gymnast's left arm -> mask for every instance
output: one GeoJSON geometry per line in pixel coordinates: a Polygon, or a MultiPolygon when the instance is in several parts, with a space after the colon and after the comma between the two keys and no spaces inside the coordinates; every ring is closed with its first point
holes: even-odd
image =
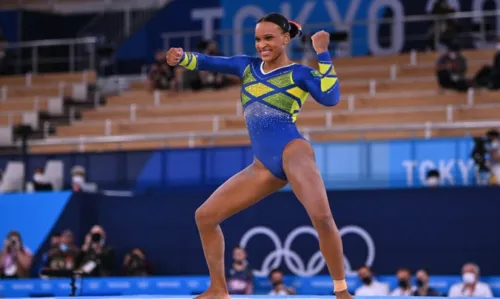
{"type": "Polygon", "coordinates": [[[328,51],[326,51],[317,55],[319,67],[319,71],[306,67],[300,68],[296,74],[294,73],[294,79],[300,87],[311,94],[311,95],[316,101],[325,106],[334,106],[339,103],[340,95],[339,81],[335,69],[328,51]]]}

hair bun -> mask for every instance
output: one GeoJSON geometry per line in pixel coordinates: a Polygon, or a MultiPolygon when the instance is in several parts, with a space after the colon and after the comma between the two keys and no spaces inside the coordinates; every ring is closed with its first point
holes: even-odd
{"type": "Polygon", "coordinates": [[[291,38],[300,37],[302,34],[302,29],[301,25],[295,22],[291,21],[289,21],[290,27],[289,31],[290,35],[291,38]]]}

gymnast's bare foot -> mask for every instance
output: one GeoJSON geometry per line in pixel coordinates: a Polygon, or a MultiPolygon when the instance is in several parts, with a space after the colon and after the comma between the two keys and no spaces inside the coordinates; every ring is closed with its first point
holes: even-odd
{"type": "Polygon", "coordinates": [[[228,299],[230,298],[228,293],[227,290],[213,289],[209,288],[208,290],[194,298],[195,299],[228,299]]]}
{"type": "Polygon", "coordinates": [[[344,291],[340,291],[342,292],[335,293],[337,299],[353,299],[353,298],[350,293],[346,290],[344,291]]]}

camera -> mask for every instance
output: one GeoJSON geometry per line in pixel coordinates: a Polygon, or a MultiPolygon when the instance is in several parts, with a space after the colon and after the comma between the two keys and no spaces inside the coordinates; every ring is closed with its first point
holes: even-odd
{"type": "Polygon", "coordinates": [[[99,233],[94,233],[91,235],[91,239],[92,243],[100,243],[102,239],[102,235],[99,233]]]}
{"type": "Polygon", "coordinates": [[[474,147],[471,153],[471,157],[473,160],[479,172],[485,172],[489,171],[489,169],[486,164],[486,157],[487,151],[486,140],[482,137],[475,137],[474,140],[474,147]]]}
{"type": "Polygon", "coordinates": [[[14,248],[18,247],[19,243],[18,239],[16,238],[10,238],[9,241],[9,247],[14,248]]]}

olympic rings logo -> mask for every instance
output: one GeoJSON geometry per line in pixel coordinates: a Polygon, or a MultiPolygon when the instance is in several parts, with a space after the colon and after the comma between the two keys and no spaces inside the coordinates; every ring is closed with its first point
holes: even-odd
{"type": "MultiPolygon", "coordinates": [[[[293,242],[300,234],[308,234],[313,236],[319,240],[316,230],[310,226],[304,226],[298,227],[291,231],[282,244],[278,235],[272,230],[266,227],[260,226],[251,229],[244,234],[239,244],[245,248],[252,237],[262,234],[266,236],[273,242],[275,249],[265,257],[260,269],[254,271],[254,276],[267,276],[273,268],[277,268],[284,262],[289,270],[297,276],[313,276],[321,272],[326,265],[325,261],[320,250],[313,254],[306,265],[299,255],[290,248],[293,242]]],[[[339,230],[341,237],[348,234],[355,234],[359,236],[365,241],[368,251],[368,255],[365,262],[366,265],[371,266],[375,258],[375,245],[370,235],[363,228],[356,226],[346,226],[339,230]]],[[[344,263],[346,275],[350,275],[355,274],[348,259],[344,256],[344,263]]]]}

